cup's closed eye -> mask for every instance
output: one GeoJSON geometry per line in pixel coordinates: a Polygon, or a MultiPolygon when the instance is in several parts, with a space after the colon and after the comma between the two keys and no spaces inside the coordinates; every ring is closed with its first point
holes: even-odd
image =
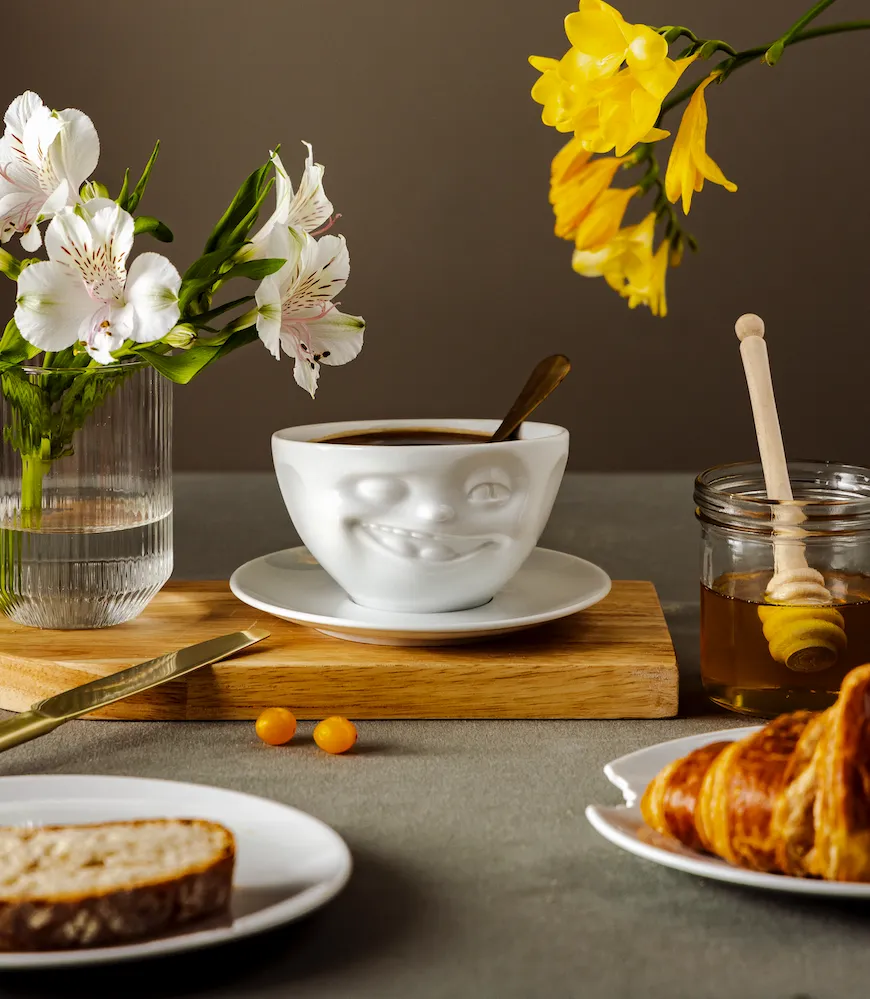
{"type": "Polygon", "coordinates": [[[497,482],[480,482],[469,489],[467,496],[468,502],[476,504],[498,504],[506,501],[511,495],[511,490],[504,484],[497,482]]]}
{"type": "Polygon", "coordinates": [[[367,476],[355,480],[352,485],[352,490],[359,497],[369,503],[376,504],[390,504],[398,502],[407,493],[407,484],[401,479],[394,476],[367,476]]]}

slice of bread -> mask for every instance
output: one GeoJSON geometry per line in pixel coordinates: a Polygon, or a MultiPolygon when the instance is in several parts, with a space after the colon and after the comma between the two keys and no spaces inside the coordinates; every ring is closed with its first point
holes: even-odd
{"type": "Polygon", "coordinates": [[[160,933],[227,908],[230,899],[236,845],[232,833],[218,823],[196,819],[152,819],[84,825],[64,825],[29,828],[0,827],[0,950],[43,950],[110,945],[160,933]]]}

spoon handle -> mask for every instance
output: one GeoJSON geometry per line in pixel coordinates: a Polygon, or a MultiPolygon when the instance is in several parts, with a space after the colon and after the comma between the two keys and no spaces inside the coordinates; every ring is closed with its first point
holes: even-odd
{"type": "Polygon", "coordinates": [[[568,373],[571,367],[569,359],[560,353],[541,360],[531,374],[522,390],[499,427],[491,437],[489,442],[498,442],[516,438],[520,426],[545,398],[558,386],[568,373]]]}

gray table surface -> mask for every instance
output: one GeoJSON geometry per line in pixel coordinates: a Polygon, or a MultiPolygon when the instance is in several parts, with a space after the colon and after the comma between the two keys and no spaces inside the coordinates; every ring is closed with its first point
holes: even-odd
{"type": "MultiPolygon", "coordinates": [[[[371,999],[511,999],[521,997],[604,999],[865,999],[870,993],[870,907],[767,894],[694,878],[625,854],[596,835],[582,815],[585,804],[619,800],[600,772],[607,760],[653,742],[742,723],[707,708],[697,681],[697,529],[692,517],[691,476],[679,474],[569,476],[542,544],[589,557],[616,578],[651,578],[658,587],[680,657],[682,680],[681,718],[655,721],[429,721],[360,723],[360,752],[329,758],[310,743],[310,725],[300,726],[302,739],[290,752],[260,745],[250,723],[74,723],[0,757],[0,773],[106,773],[180,779],[248,791],[298,806],[336,827],[355,854],[355,872],[346,890],[327,907],[299,923],[229,947],[116,967],[0,975],[0,996],[77,999],[183,997],[367,997],[371,999]]],[[[297,542],[271,475],[179,475],[176,484],[176,574],[185,578],[225,578],[241,561],[297,542]]]]}

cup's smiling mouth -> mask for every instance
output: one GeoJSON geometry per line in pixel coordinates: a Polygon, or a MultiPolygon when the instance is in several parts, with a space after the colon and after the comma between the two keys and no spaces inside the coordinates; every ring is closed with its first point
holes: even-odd
{"type": "Polygon", "coordinates": [[[358,522],[357,529],[380,548],[398,556],[408,559],[418,559],[429,562],[450,562],[469,557],[482,549],[495,546],[497,542],[495,538],[484,536],[462,536],[430,533],[370,522],[358,522]]]}

